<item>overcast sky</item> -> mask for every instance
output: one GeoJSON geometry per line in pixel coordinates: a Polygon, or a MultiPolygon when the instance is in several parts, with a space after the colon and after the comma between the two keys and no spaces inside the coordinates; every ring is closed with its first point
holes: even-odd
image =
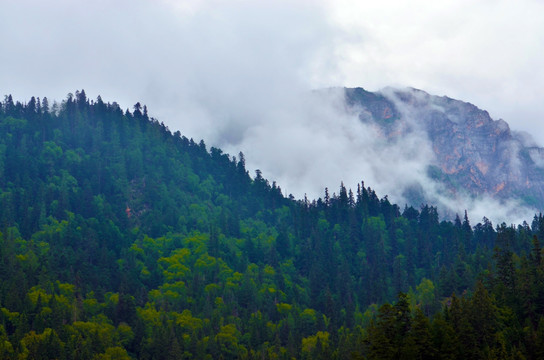
{"type": "Polygon", "coordinates": [[[27,101],[32,95],[61,101],[70,92],[83,88],[91,99],[100,94],[105,101],[116,101],[126,108],[139,101],[148,105],[150,114],[189,137],[204,138],[207,144],[221,146],[233,155],[244,150],[249,166],[262,168],[264,174],[300,197],[304,191],[315,197],[324,186],[336,186],[342,179],[353,185],[355,178],[377,178],[359,171],[356,164],[365,161],[364,157],[349,157],[362,146],[349,147],[342,143],[343,137],[350,135],[351,124],[328,137],[326,120],[312,122],[328,112],[307,109],[316,106],[301,100],[309,89],[340,86],[361,87],[374,91],[386,86],[415,87],[437,95],[444,95],[470,102],[489,111],[492,117],[505,119],[513,129],[530,132],[540,144],[544,144],[544,102],[541,97],[544,80],[544,2],[527,0],[437,1],[428,0],[366,1],[335,0],[325,1],[241,1],[173,0],[79,1],[3,0],[0,13],[0,31],[2,38],[0,49],[0,95],[12,93],[17,100],[27,101]],[[323,160],[336,160],[336,165],[316,167],[312,156],[324,156],[323,160]]]}

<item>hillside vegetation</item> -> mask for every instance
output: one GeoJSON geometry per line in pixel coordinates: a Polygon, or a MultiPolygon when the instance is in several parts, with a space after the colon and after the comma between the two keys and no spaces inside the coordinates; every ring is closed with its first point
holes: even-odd
{"type": "Polygon", "coordinates": [[[536,215],[531,224],[494,226],[486,219],[472,227],[466,214],[453,222],[441,221],[434,206],[399,207],[361,183],[357,189],[340,188],[316,200],[297,200],[284,196],[279,186],[266,180],[259,170],[252,178],[246,171],[243,153],[234,157],[187,138],[148,116],[146,107],[136,104],[131,112],[99,98],[92,101],[79,91],[57,104],[34,98],[22,105],[7,95],[0,107],[0,359],[485,359],[544,359],[544,264],[539,242],[544,236],[544,217],[536,215]]]}

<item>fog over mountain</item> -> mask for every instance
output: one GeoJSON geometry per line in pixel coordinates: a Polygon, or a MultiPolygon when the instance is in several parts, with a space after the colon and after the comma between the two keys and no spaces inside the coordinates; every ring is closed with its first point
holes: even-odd
{"type": "Polygon", "coordinates": [[[357,109],[361,121],[374,125],[389,144],[394,143],[412,133],[420,133],[422,146],[432,147],[432,153],[427,166],[427,178],[441,185],[438,193],[428,192],[429,187],[418,184],[408,188],[404,194],[409,202],[413,203],[420,199],[440,204],[452,210],[467,203],[473,203],[483,198],[489,198],[503,202],[519,202],[519,206],[512,210],[516,213],[521,206],[543,209],[544,201],[544,174],[543,161],[544,149],[538,147],[530,135],[526,133],[513,132],[503,119],[493,120],[488,113],[472,104],[445,97],[433,96],[421,90],[388,88],[376,93],[366,92],[363,88],[345,89],[347,102],[350,107],[357,109]]]}
{"type": "Polygon", "coordinates": [[[300,198],[306,194],[311,199],[323,196],[325,186],[332,192],[337,191],[340,181],[354,189],[361,180],[396,203],[418,206],[423,203],[437,204],[442,215],[450,217],[467,210],[473,219],[478,221],[485,215],[496,221],[508,221],[530,219],[536,210],[542,206],[542,150],[530,143],[530,135],[511,132],[507,123],[502,120],[492,120],[486,111],[479,109],[474,105],[444,97],[432,96],[420,90],[387,88],[380,92],[373,93],[360,89],[333,88],[299,95],[285,106],[277,107],[270,105],[264,113],[227,122],[214,140],[231,153],[238,148],[244,150],[250,168],[259,167],[265,176],[277,181],[285,192],[300,198]]]}

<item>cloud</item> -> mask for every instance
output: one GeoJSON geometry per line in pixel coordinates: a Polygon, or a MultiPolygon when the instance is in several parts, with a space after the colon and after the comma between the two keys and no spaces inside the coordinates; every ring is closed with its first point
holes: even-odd
{"type": "Polygon", "coordinates": [[[263,173],[277,180],[284,190],[300,198],[306,193],[311,199],[324,195],[324,188],[328,187],[331,193],[337,191],[342,180],[348,187],[356,188],[358,183],[363,180],[383,195],[387,194],[400,199],[398,183],[417,183],[426,171],[426,165],[430,152],[430,148],[423,146],[419,140],[419,135],[411,135],[401,139],[394,145],[390,144],[378,128],[360,121],[356,112],[346,112],[342,89],[336,89],[324,94],[301,95],[289,103],[265,113],[246,129],[245,136],[239,145],[247,154],[248,165],[256,166],[260,162],[263,173]]]}

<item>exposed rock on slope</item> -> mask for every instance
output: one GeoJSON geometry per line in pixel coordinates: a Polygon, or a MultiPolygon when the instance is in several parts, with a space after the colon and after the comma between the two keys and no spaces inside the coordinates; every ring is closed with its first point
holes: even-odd
{"type": "Polygon", "coordinates": [[[533,145],[528,135],[512,132],[505,120],[492,120],[487,111],[482,110],[471,104],[446,97],[433,96],[416,89],[396,89],[388,88],[376,93],[368,92],[361,88],[346,88],[345,92],[346,102],[350,108],[358,111],[360,120],[377,126],[385,137],[391,141],[413,131],[420,131],[428,137],[421,141],[430,141],[435,157],[428,168],[428,175],[444,185],[451,197],[464,192],[472,197],[485,194],[500,200],[519,199],[524,203],[540,209],[544,208],[544,149],[533,145]]]}

